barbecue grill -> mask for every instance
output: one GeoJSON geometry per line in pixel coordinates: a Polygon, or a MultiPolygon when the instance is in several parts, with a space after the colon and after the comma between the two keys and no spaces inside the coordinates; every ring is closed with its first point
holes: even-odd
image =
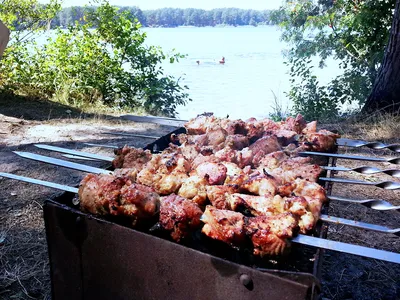
{"type": "MultiPolygon", "coordinates": [[[[197,232],[193,234],[193,238],[184,244],[177,244],[171,241],[155,228],[150,231],[145,228],[132,229],[126,224],[118,222],[110,218],[99,218],[82,212],[77,208],[75,191],[72,187],[68,192],[45,203],[44,214],[50,261],[53,299],[213,299],[256,299],[268,297],[268,299],[318,299],[320,295],[320,275],[323,250],[298,243],[293,244],[291,253],[287,256],[268,259],[255,258],[247,249],[237,250],[219,242],[209,240],[197,232]]],[[[400,184],[393,182],[372,183],[363,181],[353,182],[333,177],[338,171],[349,171],[342,167],[336,167],[336,156],[332,154],[308,153],[316,158],[320,165],[326,166],[320,182],[326,189],[331,200],[351,201],[351,199],[342,199],[331,195],[332,183],[336,181],[344,183],[369,184],[388,189],[400,188],[400,184]]],[[[387,145],[347,140],[342,139],[340,145],[357,147],[386,148],[399,153],[399,145],[387,145]]],[[[160,152],[168,146],[170,133],[156,140],[145,147],[153,152],[160,152]]],[[[399,209],[382,200],[360,200],[359,202],[375,209],[399,209]]],[[[326,238],[327,226],[325,222],[319,222],[314,236],[326,238]]],[[[362,173],[381,172],[378,168],[364,169],[351,170],[362,173]]],[[[387,174],[397,177],[399,173],[394,170],[382,170],[387,174]]],[[[85,156],[82,152],[73,152],[66,149],[66,153],[85,156]]],[[[184,132],[185,128],[180,128],[172,132],[176,134],[184,132]]],[[[354,222],[350,225],[364,227],[362,223],[354,222]]],[[[387,230],[387,228],[376,226],[373,230],[387,230]]],[[[161,119],[170,125],[173,120],[161,119]]],[[[324,207],[322,213],[326,214],[329,207],[324,207]]],[[[370,160],[379,159],[375,157],[365,157],[370,160]]],[[[346,156],[350,159],[361,159],[356,157],[346,156]]],[[[399,235],[399,230],[391,232],[399,235]]],[[[395,159],[390,162],[398,163],[395,159]]]]}

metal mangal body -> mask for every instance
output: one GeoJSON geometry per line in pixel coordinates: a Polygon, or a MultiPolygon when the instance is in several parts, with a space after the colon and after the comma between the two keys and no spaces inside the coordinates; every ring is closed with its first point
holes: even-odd
{"type": "MultiPolygon", "coordinates": [[[[184,245],[144,232],[108,220],[97,218],[82,212],[71,204],[75,194],[65,192],[61,197],[44,202],[44,215],[50,262],[53,300],[76,299],[82,300],[95,299],[172,299],[176,300],[197,299],[228,299],[315,300],[320,297],[320,276],[323,250],[293,243],[291,252],[288,256],[271,260],[254,257],[248,250],[238,252],[227,245],[205,239],[199,232],[195,233],[192,241],[184,245]]],[[[168,135],[156,140],[144,148],[156,153],[168,147],[170,142],[168,135]]],[[[326,237],[326,226],[318,226],[317,236],[326,237]]],[[[181,128],[172,133],[180,133],[185,131],[181,128]]]]}
{"type": "Polygon", "coordinates": [[[296,272],[283,272],[253,268],[239,264],[168,241],[142,232],[82,213],[78,210],[61,204],[57,201],[47,201],[44,207],[44,214],[50,261],[52,289],[52,300],[82,299],[183,299],[214,299],[253,299],[290,300],[317,299],[319,292],[319,281],[311,274],[296,272]]]}

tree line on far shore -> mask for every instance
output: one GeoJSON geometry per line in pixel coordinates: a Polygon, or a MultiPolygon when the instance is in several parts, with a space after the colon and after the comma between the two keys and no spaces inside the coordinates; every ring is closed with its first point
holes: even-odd
{"type": "MultiPolygon", "coordinates": [[[[165,8],[153,10],[143,10],[134,6],[119,7],[121,12],[127,11],[132,18],[137,18],[142,25],[146,27],[167,27],[190,26],[195,26],[199,27],[224,25],[233,26],[242,26],[249,25],[253,26],[262,25],[269,25],[277,23],[280,20],[272,20],[271,16],[273,12],[272,10],[265,10],[261,11],[240,9],[236,8],[223,8],[208,10],[189,8],[185,9],[175,8],[165,8]]],[[[77,21],[83,23],[84,21],[85,10],[95,10],[95,7],[85,7],[76,6],[72,7],[63,8],[51,22],[51,28],[59,26],[64,28],[71,25],[77,21]]]]}

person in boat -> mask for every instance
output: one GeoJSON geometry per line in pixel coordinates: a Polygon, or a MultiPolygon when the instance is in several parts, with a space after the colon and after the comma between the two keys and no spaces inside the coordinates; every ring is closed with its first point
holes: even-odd
{"type": "Polygon", "coordinates": [[[223,58],[218,62],[221,64],[225,64],[225,57],[221,57],[223,58]]]}

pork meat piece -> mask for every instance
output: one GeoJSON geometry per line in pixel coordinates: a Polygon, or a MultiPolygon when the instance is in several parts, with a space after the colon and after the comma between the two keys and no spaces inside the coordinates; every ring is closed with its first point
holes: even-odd
{"type": "Polygon", "coordinates": [[[280,144],[279,144],[276,136],[264,136],[248,147],[252,151],[253,155],[254,153],[252,163],[254,167],[257,167],[264,156],[269,153],[282,150],[281,149],[281,148],[280,144]]]}
{"type": "Polygon", "coordinates": [[[200,220],[205,223],[204,224],[202,231],[204,234],[213,239],[221,241],[233,246],[241,244],[245,239],[244,224],[244,216],[240,213],[235,212],[228,210],[217,209],[211,205],[207,206],[205,211],[200,220]]]}
{"type": "Polygon", "coordinates": [[[266,174],[262,174],[258,172],[256,172],[248,176],[248,179],[243,182],[240,186],[240,190],[245,191],[246,191],[253,194],[262,196],[267,195],[275,195],[277,191],[278,185],[278,181],[272,176],[270,176],[266,174]]]}
{"type": "Polygon", "coordinates": [[[178,242],[187,237],[194,231],[200,228],[202,224],[200,220],[203,213],[199,207],[194,202],[174,194],[168,195],[170,196],[161,197],[160,218],[159,223],[161,227],[165,230],[170,232],[172,239],[178,242]]]}
{"type": "Polygon", "coordinates": [[[309,232],[313,230],[318,219],[313,214],[310,208],[309,203],[304,197],[299,197],[296,196],[292,197],[284,197],[285,205],[284,210],[292,213],[298,218],[298,222],[301,233],[305,233],[309,232]]]}
{"type": "Polygon", "coordinates": [[[117,157],[113,160],[112,164],[115,169],[120,168],[135,168],[140,171],[146,163],[151,160],[152,156],[151,152],[149,150],[145,150],[138,148],[133,148],[126,146],[122,148],[115,151],[117,157]]]}
{"type": "Polygon", "coordinates": [[[298,138],[298,134],[294,131],[282,129],[278,129],[280,130],[275,130],[271,132],[271,133],[277,137],[278,141],[281,146],[286,146],[292,143],[297,143],[298,138]]]}
{"type": "Polygon", "coordinates": [[[290,244],[289,238],[293,237],[293,232],[296,228],[298,224],[295,217],[290,212],[272,216],[262,216],[247,218],[245,220],[245,226],[246,234],[250,237],[254,247],[254,255],[262,256],[280,255],[284,253],[288,248],[290,244]]]}
{"type": "Polygon", "coordinates": [[[151,218],[159,212],[160,206],[160,197],[152,188],[139,184],[134,184],[129,181],[121,188],[120,195],[120,205],[118,208],[118,214],[131,217],[133,219],[137,222],[141,220],[151,218]]]}
{"type": "Polygon", "coordinates": [[[317,121],[313,121],[309,123],[308,122],[306,126],[302,131],[303,134],[314,133],[317,131],[317,121]]]}
{"type": "Polygon", "coordinates": [[[117,214],[120,192],[121,188],[125,185],[127,178],[123,177],[116,177],[112,175],[103,174],[99,175],[93,174],[89,174],[81,181],[78,193],[80,201],[80,208],[84,211],[99,215],[117,214]]]}
{"type": "Polygon", "coordinates": [[[265,168],[271,170],[279,167],[281,163],[289,158],[288,154],[287,156],[283,151],[276,151],[265,155],[260,161],[259,163],[259,167],[261,168],[265,168]]]}
{"type": "Polygon", "coordinates": [[[240,168],[244,168],[247,166],[252,166],[253,156],[253,151],[247,147],[237,152],[236,153],[236,158],[235,162],[240,168]]]}
{"type": "Polygon", "coordinates": [[[299,114],[295,117],[297,118],[289,117],[287,118],[285,122],[281,125],[281,129],[285,129],[291,131],[293,131],[299,134],[302,133],[303,129],[305,129],[307,124],[302,115],[299,114]]]}
{"type": "Polygon", "coordinates": [[[263,119],[259,121],[263,124],[264,132],[269,132],[280,129],[279,128],[279,124],[275,122],[270,119],[266,118],[263,119]]]}
{"type": "Polygon", "coordinates": [[[285,203],[284,199],[278,195],[272,196],[259,196],[243,194],[235,193],[227,196],[227,201],[231,209],[235,211],[240,211],[247,210],[254,216],[272,215],[281,213],[284,211],[285,203]]]}
{"type": "Polygon", "coordinates": [[[222,161],[221,164],[223,164],[227,169],[227,176],[237,176],[245,173],[248,170],[244,170],[241,168],[236,164],[232,162],[230,162],[222,161]]]}
{"type": "Polygon", "coordinates": [[[207,197],[210,201],[213,206],[219,209],[231,209],[231,207],[228,201],[227,202],[228,195],[232,194],[237,192],[238,190],[235,186],[223,185],[216,185],[212,186],[207,186],[206,189],[207,193],[207,197]]]}
{"type": "Polygon", "coordinates": [[[227,131],[228,135],[232,135],[236,134],[245,135],[247,134],[246,123],[243,121],[239,119],[240,120],[231,120],[227,118],[221,120],[220,125],[223,129],[227,131]]]}
{"type": "Polygon", "coordinates": [[[232,149],[239,150],[249,146],[249,138],[246,136],[238,134],[234,134],[236,135],[227,135],[225,140],[225,144],[224,146],[232,149]]]}
{"type": "Polygon", "coordinates": [[[220,150],[215,153],[215,157],[218,158],[219,161],[224,162],[231,162],[236,163],[237,161],[236,157],[238,151],[235,150],[229,147],[226,147],[220,150]]]}
{"type": "Polygon", "coordinates": [[[200,151],[200,147],[195,144],[185,144],[180,147],[179,146],[179,151],[183,156],[184,158],[190,162],[191,162],[199,155],[200,151]]]}
{"type": "Polygon", "coordinates": [[[128,177],[131,181],[135,182],[137,177],[138,171],[136,168],[123,168],[121,169],[115,169],[114,171],[114,175],[118,177],[128,177]]]}
{"type": "Polygon", "coordinates": [[[296,178],[300,178],[305,179],[309,181],[317,181],[322,171],[321,167],[315,164],[309,164],[311,158],[307,157],[308,158],[298,157],[294,157],[282,162],[280,166],[284,172],[291,172],[293,176],[285,179],[285,182],[289,182],[296,179],[296,178]]]}
{"type": "Polygon", "coordinates": [[[333,152],[337,148],[336,141],[340,136],[340,135],[331,132],[326,130],[321,130],[315,133],[308,133],[303,136],[303,140],[302,140],[305,147],[307,151],[328,152],[333,152]]]}
{"type": "Polygon", "coordinates": [[[204,155],[200,153],[196,158],[192,161],[191,166],[192,169],[196,169],[200,164],[208,162],[211,163],[217,163],[221,160],[219,159],[213,155],[204,155]]]}
{"type": "Polygon", "coordinates": [[[153,155],[152,160],[147,163],[142,170],[138,173],[137,178],[138,183],[153,187],[158,194],[165,195],[175,193],[178,191],[182,184],[188,177],[187,173],[190,169],[190,163],[184,158],[182,154],[165,154],[153,155]]]}
{"type": "Polygon", "coordinates": [[[197,176],[199,175],[192,175],[185,180],[181,186],[178,193],[179,196],[189,199],[201,206],[205,205],[207,200],[207,190],[206,190],[208,183],[207,179],[203,177],[197,176]]]}
{"type": "Polygon", "coordinates": [[[252,164],[253,157],[253,153],[248,147],[244,148],[241,150],[235,150],[228,147],[225,147],[215,153],[215,156],[219,161],[224,162],[231,162],[237,164],[239,168],[244,168],[247,166],[251,166],[252,164]]]}
{"type": "Polygon", "coordinates": [[[312,214],[316,222],[319,218],[320,214],[323,203],[327,201],[326,192],[324,188],[315,182],[311,182],[307,180],[301,179],[296,179],[295,181],[286,184],[279,187],[278,191],[280,195],[289,197],[293,195],[296,196],[305,198],[308,204],[308,209],[312,214]]]}
{"type": "Polygon", "coordinates": [[[154,192],[154,190],[149,187],[134,183],[126,177],[117,177],[113,175],[101,174],[97,175],[93,174],[88,174],[82,181],[79,188],[80,205],[82,210],[99,215],[109,215],[120,216],[131,219],[132,225],[136,225],[139,221],[150,218],[158,213],[160,204],[159,199],[159,195],[154,192]]]}
{"type": "Polygon", "coordinates": [[[223,148],[225,144],[225,140],[228,134],[224,129],[220,127],[217,127],[210,130],[207,132],[207,136],[208,140],[207,145],[214,149],[214,153],[215,152],[223,148]]]}
{"type": "Polygon", "coordinates": [[[227,174],[227,169],[224,165],[220,163],[204,162],[197,166],[195,170],[191,172],[191,175],[195,173],[196,174],[201,177],[206,179],[210,185],[219,185],[223,184],[226,178],[227,174]]]}
{"type": "Polygon", "coordinates": [[[249,118],[251,119],[246,120],[246,127],[247,135],[251,143],[262,137],[265,133],[264,125],[262,121],[258,121],[258,120],[254,118],[249,118]]]}
{"type": "Polygon", "coordinates": [[[208,128],[214,123],[219,123],[218,119],[212,115],[200,115],[195,118],[190,120],[183,125],[186,129],[186,130],[189,135],[195,135],[204,134],[206,133],[208,128]]]}
{"type": "Polygon", "coordinates": [[[262,196],[265,195],[269,196],[270,195],[275,195],[277,191],[278,187],[278,181],[273,177],[265,174],[261,174],[261,173],[257,171],[250,174],[242,174],[238,176],[228,176],[224,184],[235,185],[239,187],[240,191],[262,196]]]}

